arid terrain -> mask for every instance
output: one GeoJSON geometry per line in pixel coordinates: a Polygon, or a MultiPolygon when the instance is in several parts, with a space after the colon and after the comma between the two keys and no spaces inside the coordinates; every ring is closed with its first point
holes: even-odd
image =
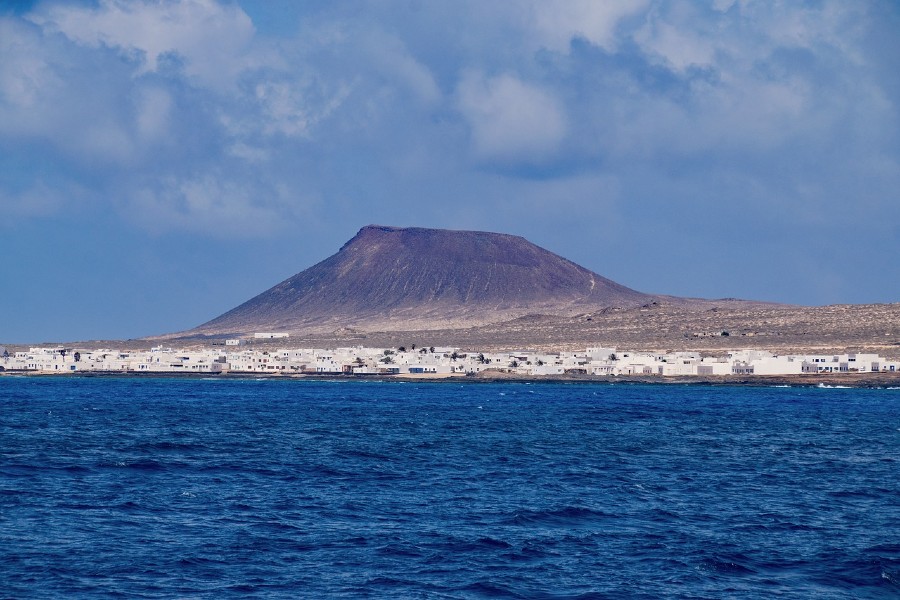
{"type": "Polygon", "coordinates": [[[625,287],[517,236],[496,233],[378,226],[365,226],[333,256],[301,272],[218,317],[192,330],[137,340],[78,342],[92,347],[141,348],[160,344],[176,347],[222,345],[227,338],[240,338],[254,347],[435,346],[491,351],[520,349],[575,350],[598,345],[645,351],[696,350],[713,356],[729,349],[758,348],[780,353],[876,352],[887,358],[900,358],[900,303],[810,307],[731,299],[709,300],[647,294],[625,287]],[[290,333],[290,339],[266,340],[254,339],[254,332],[290,333]]]}
{"type": "Polygon", "coordinates": [[[264,331],[327,333],[343,326],[360,326],[390,330],[411,327],[416,329],[453,328],[491,323],[535,313],[569,316],[611,306],[633,307],[663,298],[632,290],[516,236],[486,232],[394,227],[372,225],[364,227],[333,256],[295,275],[220,316],[192,330],[188,334],[239,336],[264,331]]]}
{"type": "Polygon", "coordinates": [[[252,332],[270,331],[291,333],[290,345],[307,347],[432,345],[491,350],[532,348],[551,350],[572,350],[601,344],[636,350],[695,350],[715,354],[727,349],[757,348],[780,352],[876,351],[887,357],[900,356],[900,303],[808,307],[732,299],[709,300],[648,294],[632,290],[516,236],[497,233],[379,226],[365,226],[333,256],[303,271],[219,317],[192,330],[147,340],[171,344],[222,343],[226,337],[240,337],[258,345],[284,345],[285,340],[268,342],[252,339],[252,332]]]}
{"type": "MultiPolygon", "coordinates": [[[[507,350],[511,349],[574,350],[600,345],[616,346],[622,349],[655,351],[674,350],[693,350],[716,356],[729,349],[756,348],[781,353],[828,353],[842,351],[876,352],[887,358],[900,359],[900,303],[811,307],[780,305],[748,305],[744,303],[707,301],[707,306],[668,304],[662,303],[627,309],[606,309],[573,317],[562,317],[534,315],[489,325],[460,328],[417,330],[412,328],[386,332],[361,326],[340,328],[324,333],[294,333],[286,340],[246,340],[251,347],[337,347],[362,345],[374,347],[425,346],[451,346],[469,350],[507,350]]],[[[182,347],[222,345],[221,337],[188,335],[183,337],[119,341],[111,340],[68,342],[69,346],[125,348],[146,348],[160,344],[182,347]]]]}
{"type": "MultiPolygon", "coordinates": [[[[457,329],[384,331],[343,328],[324,334],[292,334],[289,345],[314,347],[363,346],[392,347],[414,344],[421,346],[435,345],[487,350],[534,348],[550,350],[571,350],[600,345],[609,345],[631,350],[695,350],[716,355],[727,349],[760,348],[780,353],[821,352],[847,350],[879,352],[886,357],[900,357],[900,304],[842,305],[819,307],[801,307],[781,305],[761,305],[749,307],[742,303],[709,301],[708,307],[662,304],[626,309],[607,309],[575,317],[529,316],[491,325],[457,329]]],[[[255,344],[285,345],[284,340],[262,342],[256,339],[255,344]]]]}

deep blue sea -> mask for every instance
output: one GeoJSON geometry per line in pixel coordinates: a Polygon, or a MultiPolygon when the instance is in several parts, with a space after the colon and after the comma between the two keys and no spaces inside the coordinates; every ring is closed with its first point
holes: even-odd
{"type": "Polygon", "coordinates": [[[608,384],[339,382],[140,378],[0,378],[0,597],[222,598],[227,597],[562,598],[900,598],[900,390],[820,389],[608,384]]]}

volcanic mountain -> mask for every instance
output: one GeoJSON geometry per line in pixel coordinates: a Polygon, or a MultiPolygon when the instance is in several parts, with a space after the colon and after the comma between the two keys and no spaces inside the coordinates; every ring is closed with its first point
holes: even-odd
{"type": "Polygon", "coordinates": [[[484,232],[392,227],[371,225],[364,227],[332,257],[295,275],[241,305],[193,330],[190,334],[232,335],[263,331],[297,332],[330,331],[347,326],[369,330],[426,329],[465,327],[508,320],[530,314],[572,315],[614,306],[633,307],[659,299],[625,287],[516,236],[484,232]]]}

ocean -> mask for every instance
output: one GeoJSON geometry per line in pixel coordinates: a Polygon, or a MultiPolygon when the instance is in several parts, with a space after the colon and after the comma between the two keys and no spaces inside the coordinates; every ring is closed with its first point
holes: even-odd
{"type": "Polygon", "coordinates": [[[79,377],[43,378],[0,377],[0,597],[104,598],[349,597],[438,598],[900,598],[900,390],[556,383],[431,383],[79,377]]]}

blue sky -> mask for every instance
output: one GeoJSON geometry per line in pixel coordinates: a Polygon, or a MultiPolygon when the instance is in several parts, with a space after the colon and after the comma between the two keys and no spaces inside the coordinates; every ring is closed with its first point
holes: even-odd
{"type": "Polygon", "coordinates": [[[212,0],[133,2],[102,0],[91,2],[23,2],[0,5],[0,343],[132,338],[197,326],[337,251],[360,227],[369,223],[496,231],[517,234],[640,291],[702,297],[740,297],[811,305],[900,301],[900,5],[892,1],[530,1],[216,2],[212,0]]]}

